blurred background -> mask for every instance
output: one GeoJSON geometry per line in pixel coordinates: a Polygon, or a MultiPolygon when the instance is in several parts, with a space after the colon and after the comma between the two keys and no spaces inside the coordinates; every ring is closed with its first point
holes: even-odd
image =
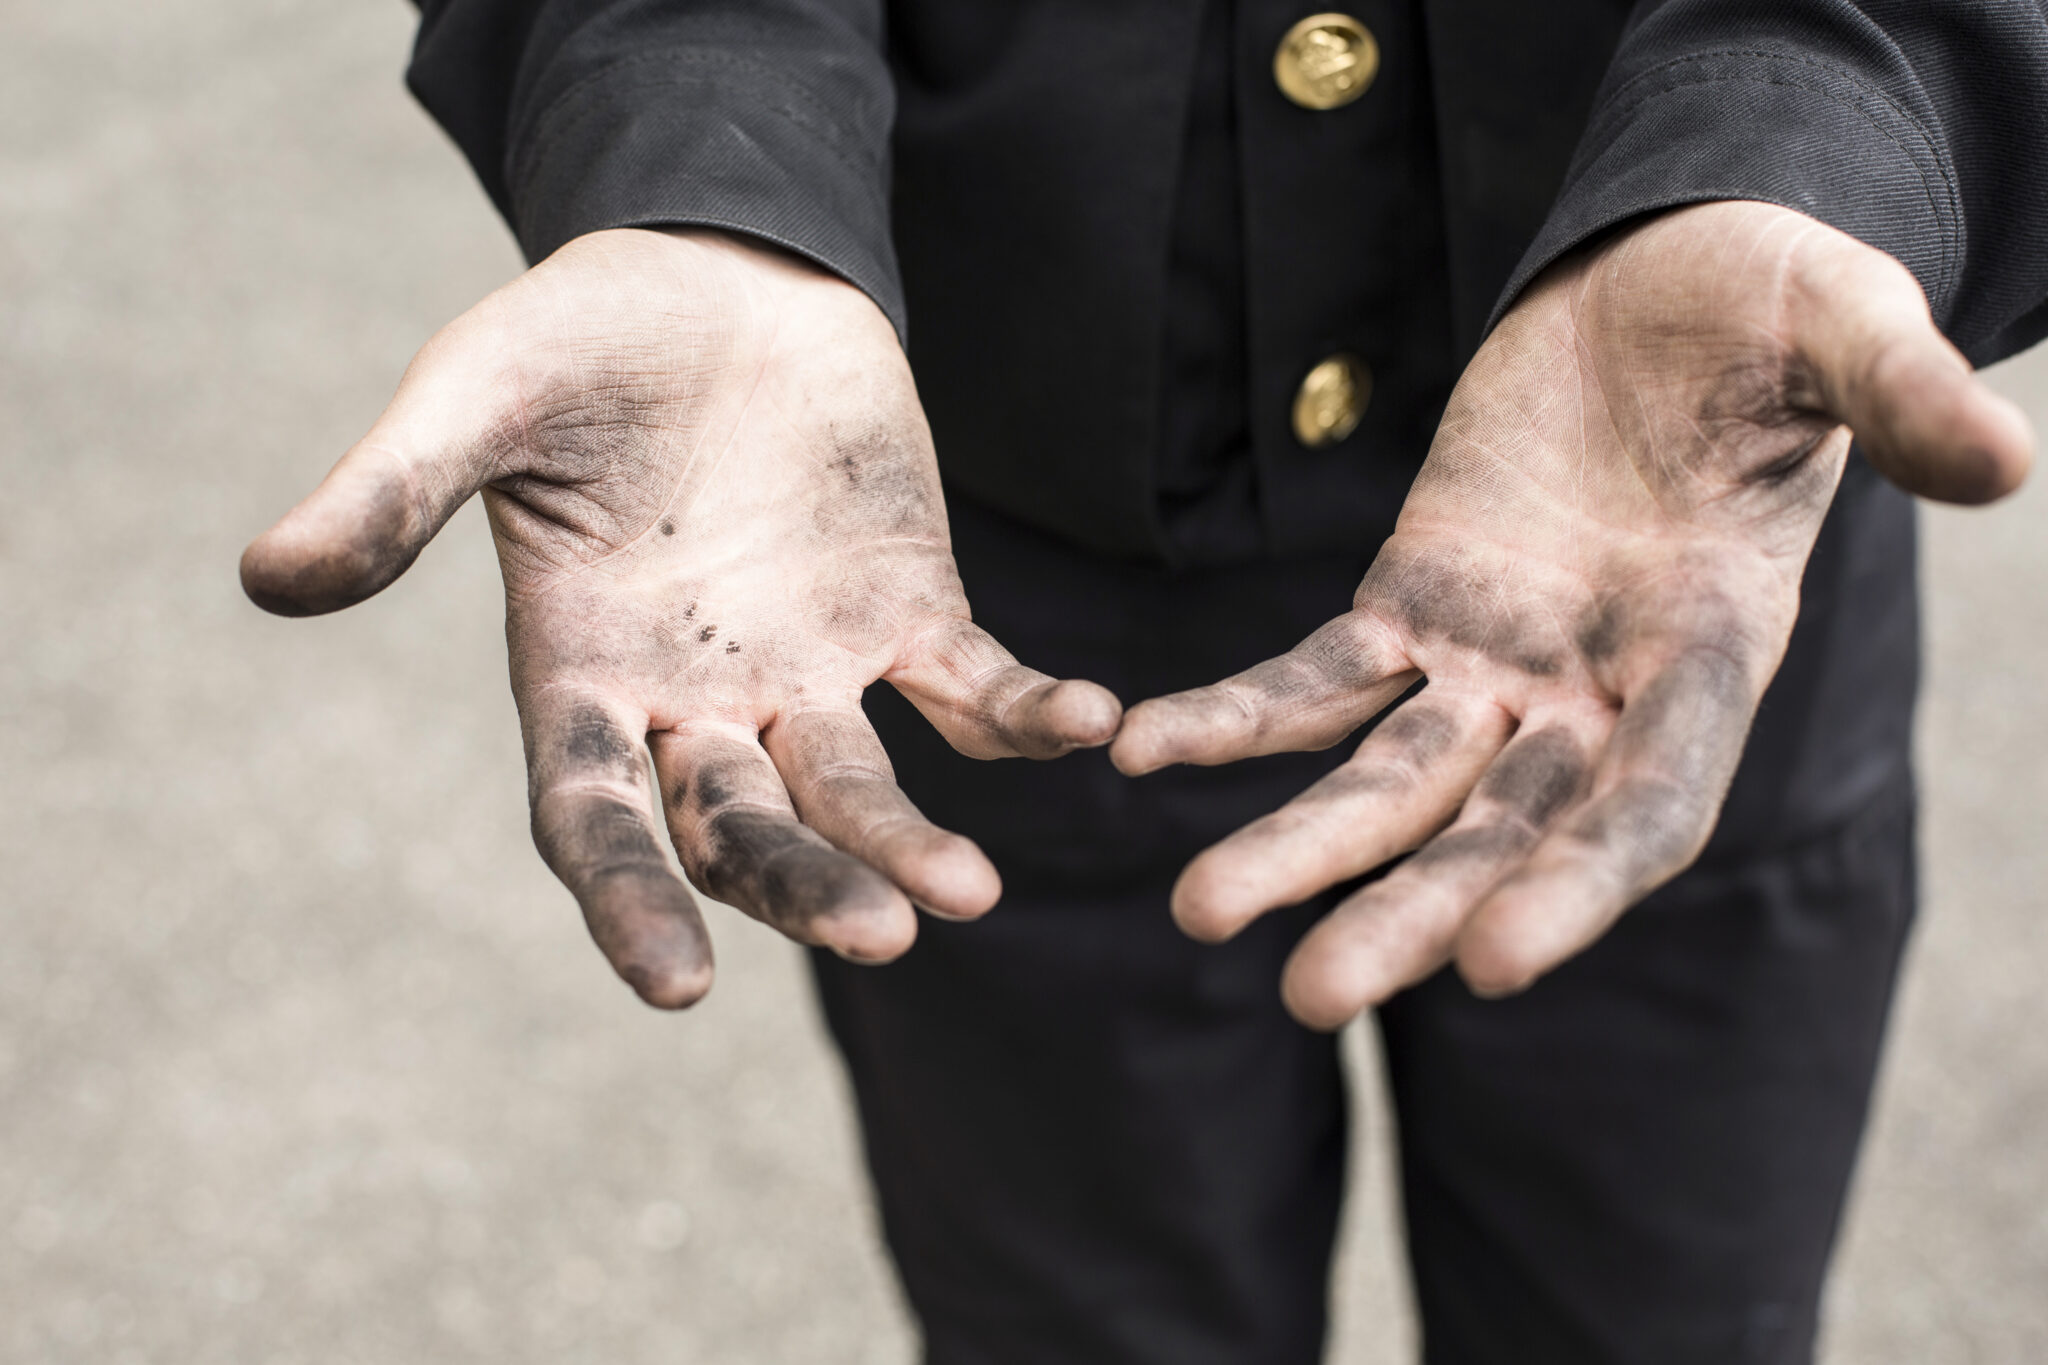
{"type": "MultiPolygon", "coordinates": [[[[411,353],[434,329],[520,268],[515,252],[460,159],[399,85],[414,15],[401,0],[0,0],[0,1183],[0,1357],[10,1362],[447,1363],[452,1361],[909,1365],[914,1348],[863,1189],[846,1093],[789,945],[730,912],[715,912],[722,976],[710,1000],[682,1018],[645,1011],[612,978],[527,842],[519,745],[506,683],[495,563],[473,505],[393,590],[345,616],[302,623],[264,618],[240,596],[234,570],[241,545],[304,492],[377,413],[411,353]]],[[[1927,901],[1828,1314],[1830,1365],[2017,1365],[2048,1360],[2048,924],[2042,910],[2048,651],[2048,478],[1995,511],[1927,513],[1930,677],[1922,731],[1927,901]]],[[[1353,1034],[1361,1139],[1338,1276],[1338,1365],[1394,1365],[1411,1357],[1385,1117],[1368,1038],[1353,1034]]],[[[2048,431],[2048,354],[1995,373],[2048,431]]]]}

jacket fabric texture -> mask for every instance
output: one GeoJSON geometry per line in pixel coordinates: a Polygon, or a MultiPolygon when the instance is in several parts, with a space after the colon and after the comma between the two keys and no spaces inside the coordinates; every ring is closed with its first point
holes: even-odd
{"type": "MultiPolygon", "coordinates": [[[[532,259],[603,227],[697,224],[746,232],[819,262],[870,293],[905,337],[950,494],[1099,555],[1163,562],[1369,554],[1390,532],[1455,377],[1499,312],[1546,263],[1639,215],[1685,202],[1744,197],[1799,209],[1894,254],[1914,271],[1947,333],[1981,364],[2018,350],[2048,330],[2048,15],[2033,0],[1358,0],[1351,8],[1381,38],[1381,74],[1363,99],[1333,111],[1299,109],[1273,87],[1273,50],[1302,7],[1273,0],[895,0],[673,0],[425,0],[409,84],[460,145],[532,259]],[[1359,430],[1326,450],[1304,451],[1289,430],[1288,405],[1305,368],[1340,348],[1365,356],[1379,377],[1359,430]]],[[[1781,847],[1839,825],[1908,771],[1918,643],[1911,503],[1854,461],[1808,568],[1800,621],[1715,836],[1721,851],[1781,847]]]]}
{"type": "MultiPolygon", "coordinates": [[[[814,259],[869,292],[907,338],[949,484],[977,501],[1097,549],[1137,557],[1163,553],[1154,476],[1173,213],[1198,56],[1200,0],[817,0],[426,0],[410,84],[460,144],[532,259],[596,228],[689,223],[744,231],[814,259]]],[[[1268,551],[1280,555],[1346,548],[1390,517],[1427,446],[1427,430],[1390,432],[1374,413],[1349,440],[1310,454],[1288,432],[1287,408],[1305,369],[1341,345],[1383,358],[1393,393],[1453,377],[1500,309],[1544,264],[1616,225],[1655,209],[1721,197],[1769,201],[1805,212],[1897,256],[1916,274],[1945,330],[1980,364],[2014,352],[2048,328],[2048,19],[2037,0],[1425,0],[1360,0],[1351,9],[1382,38],[1382,76],[1365,98],[1337,111],[1301,110],[1274,89],[1271,56],[1301,4],[1243,0],[1231,14],[1247,294],[1247,409],[1268,551]],[[1393,253],[1417,254],[1396,275],[1422,315],[1397,335],[1357,335],[1393,253]],[[1407,373],[1405,336],[1448,331],[1447,363],[1407,373]],[[1399,177],[1367,173],[1401,148],[1399,177]]]]}

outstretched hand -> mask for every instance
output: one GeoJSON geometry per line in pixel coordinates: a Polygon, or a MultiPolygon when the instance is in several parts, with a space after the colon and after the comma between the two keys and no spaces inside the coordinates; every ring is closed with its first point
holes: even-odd
{"type": "Polygon", "coordinates": [[[1415,849],[1412,858],[1342,901],[1298,946],[1284,974],[1283,997],[1302,1022],[1330,1029],[1451,961],[1480,993],[1514,992],[1593,942],[1626,908],[1697,858],[1714,824],[1761,695],[1782,659],[1797,611],[1801,576],[1855,436],[1873,465],[1907,491],[1950,502],[1987,502],[2015,488],[2030,463],[2031,435],[2019,411],[1990,392],[1936,329],[1917,283],[1894,259],[1791,210],[1728,201],[1668,212],[1549,269],[1509,312],[1466,370],[1396,527],[1346,613],[1286,654],[1217,684],[1134,706],[1110,752],[1125,773],[1333,745],[1424,678],[1428,685],[1382,721],[1348,762],[1290,803],[1200,854],[1175,887],[1173,914],[1191,935],[1221,941],[1267,911],[1298,902],[1415,849]]]}
{"type": "Polygon", "coordinates": [[[898,956],[915,936],[914,904],[955,919],[984,913],[999,896],[998,875],[974,843],[929,824],[901,791],[859,704],[865,686],[887,678],[963,753],[1046,757],[1109,740],[1121,711],[1107,690],[1030,671],[972,623],[952,557],[931,442],[905,359],[884,317],[859,291],[794,259],[717,234],[622,230],[581,237],[447,327],[420,352],[386,413],[308,498],[247,549],[241,569],[248,595],[271,611],[298,616],[348,607],[392,582],[463,502],[482,489],[504,576],[512,683],[524,730],[535,841],[615,968],[652,1005],[684,1007],[709,989],[711,949],[692,897],[667,864],[648,806],[649,745],[670,835],[694,884],[797,938],[867,962],[898,956]]]}

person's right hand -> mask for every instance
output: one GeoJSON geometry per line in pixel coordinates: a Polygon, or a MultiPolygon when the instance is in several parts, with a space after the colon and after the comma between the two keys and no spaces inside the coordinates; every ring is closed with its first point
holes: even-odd
{"type": "Polygon", "coordinates": [[[999,897],[998,875],[974,843],[929,824],[904,795],[859,705],[865,686],[887,678],[961,751],[975,757],[1049,757],[1109,740],[1122,717],[1116,698],[1094,683],[1056,681],[1023,666],[972,623],[953,560],[931,442],[905,358],[883,314],[855,288],[793,258],[719,234],[622,230],[581,237],[450,325],[421,350],[384,415],[307,499],[247,549],[241,575],[251,599],[280,615],[306,615],[350,606],[391,583],[470,494],[483,490],[504,576],[512,683],[524,730],[535,841],[615,968],[652,1005],[692,1004],[710,987],[711,951],[695,902],[666,862],[647,805],[645,749],[650,744],[669,831],[692,882],[798,940],[870,962],[899,956],[916,934],[912,902],[949,919],[979,916],[999,897]]]}

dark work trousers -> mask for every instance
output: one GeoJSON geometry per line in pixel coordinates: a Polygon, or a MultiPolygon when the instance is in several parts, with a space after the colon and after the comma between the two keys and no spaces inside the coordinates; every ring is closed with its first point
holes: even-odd
{"type": "MultiPolygon", "coordinates": [[[[1191,854],[1296,794],[1354,747],[1122,779],[1098,751],[1043,764],[958,758],[898,696],[878,686],[867,703],[911,796],[937,822],[976,838],[1006,877],[1003,903],[977,925],[925,920],[915,949],[883,969],[813,956],[825,1013],[851,1071],[887,1236],[935,1365],[1309,1365],[1324,1347],[1327,1273],[1345,1169],[1346,1100],[1335,1041],[1292,1023],[1277,996],[1283,959],[1330,899],[1266,917],[1227,946],[1196,945],[1170,923],[1167,891],[1191,854]]],[[[1683,1365],[1810,1360],[1819,1293],[1859,1137],[1914,891],[1912,794],[1901,755],[1894,776],[1828,826],[1770,848],[1711,849],[1701,864],[1627,915],[1602,942],[1516,999],[1480,1002],[1447,972],[1387,1003],[1377,1016],[1398,1118],[1404,1212],[1431,1365],[1683,1365]]],[[[977,618],[1034,667],[1102,682],[1128,701],[1210,681],[1288,647],[1347,605],[1365,562],[1299,561],[1177,573],[1102,560],[956,505],[955,542],[977,618]]]]}

